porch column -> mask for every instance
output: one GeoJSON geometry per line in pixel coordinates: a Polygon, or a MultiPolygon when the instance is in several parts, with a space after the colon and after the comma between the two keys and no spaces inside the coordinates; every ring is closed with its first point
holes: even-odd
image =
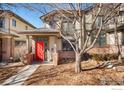
{"type": "Polygon", "coordinates": [[[58,45],[57,47],[57,41],[55,37],[54,36],[50,36],[49,45],[52,56],[53,65],[56,65],[54,66],[58,65],[58,54],[57,52],[58,48],[57,50],[58,45]]]}
{"type": "Polygon", "coordinates": [[[2,55],[2,59],[6,61],[6,60],[10,59],[11,55],[11,38],[9,37],[7,38],[3,38],[2,47],[2,53],[3,51],[2,55]]]}
{"type": "Polygon", "coordinates": [[[11,46],[10,50],[10,54],[13,60],[14,54],[14,48],[15,44],[14,43],[15,41],[13,37],[11,37],[10,42],[10,48],[11,46]]]}
{"type": "Polygon", "coordinates": [[[32,45],[31,38],[30,36],[27,36],[27,42],[26,40],[27,44],[28,53],[31,53],[32,51],[32,47],[31,49],[32,45]]]}
{"type": "Polygon", "coordinates": [[[26,45],[27,43],[27,53],[29,53],[29,36],[27,36],[26,45]]]}

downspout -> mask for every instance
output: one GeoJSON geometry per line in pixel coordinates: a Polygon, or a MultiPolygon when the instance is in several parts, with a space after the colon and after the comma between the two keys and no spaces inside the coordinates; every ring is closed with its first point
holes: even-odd
{"type": "MultiPolygon", "coordinates": [[[[14,57],[13,56],[13,52],[12,54],[13,50],[13,37],[10,36],[10,57],[14,57]]],[[[8,17],[9,23],[8,32],[9,30],[9,35],[11,35],[10,26],[10,21],[11,23],[10,18],[12,16],[8,17]]],[[[10,58],[10,59],[11,59],[12,58],[10,58]]]]}

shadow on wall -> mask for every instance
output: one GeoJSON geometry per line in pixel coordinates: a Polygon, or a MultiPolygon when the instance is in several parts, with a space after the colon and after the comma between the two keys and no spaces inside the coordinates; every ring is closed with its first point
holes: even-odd
{"type": "Polygon", "coordinates": [[[26,44],[24,44],[26,43],[15,46],[14,51],[14,61],[20,61],[20,57],[26,54],[27,50],[26,44]]]}
{"type": "Polygon", "coordinates": [[[92,56],[88,53],[84,53],[81,58],[81,60],[86,61],[92,58],[92,56]]]}
{"type": "MultiPolygon", "coordinates": [[[[61,64],[65,63],[74,62],[75,60],[75,52],[73,51],[58,51],[59,58],[58,56],[59,60],[60,65],[61,64]]],[[[92,58],[92,56],[90,54],[86,53],[82,55],[81,59],[84,61],[86,61],[92,58]]]]}

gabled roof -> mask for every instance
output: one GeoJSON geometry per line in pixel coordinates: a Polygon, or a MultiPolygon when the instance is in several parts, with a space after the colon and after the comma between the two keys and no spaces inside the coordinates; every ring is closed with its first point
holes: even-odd
{"type": "Polygon", "coordinates": [[[49,18],[52,17],[58,14],[58,15],[62,15],[60,14],[60,11],[61,13],[64,13],[68,15],[72,15],[72,13],[71,10],[66,10],[65,12],[64,10],[54,10],[50,12],[45,14],[45,15],[43,15],[39,18],[42,19],[44,21],[46,18],[49,18]],[[67,12],[68,11],[68,12],[67,12]]]}
{"type": "MultiPolygon", "coordinates": [[[[42,19],[44,21],[45,18],[47,18],[47,17],[55,16],[56,14],[59,14],[59,12],[63,12],[63,13],[66,13],[71,15],[74,15],[72,14],[72,11],[77,11],[78,12],[77,10],[69,10],[67,9],[67,10],[62,10],[62,9],[59,9],[59,10],[54,10],[45,14],[45,15],[40,16],[40,19],[42,19]],[[69,11],[67,12],[67,11],[69,11]],[[69,12],[70,12],[70,13],[69,12]]],[[[81,10],[83,14],[83,12],[89,12],[91,9],[93,9],[95,6],[93,5],[93,6],[90,6],[83,10],[81,10]]]]}
{"type": "Polygon", "coordinates": [[[33,28],[37,28],[36,27],[21,17],[13,12],[9,10],[0,10],[0,14],[1,13],[3,12],[8,13],[16,17],[20,20],[33,28]]]}

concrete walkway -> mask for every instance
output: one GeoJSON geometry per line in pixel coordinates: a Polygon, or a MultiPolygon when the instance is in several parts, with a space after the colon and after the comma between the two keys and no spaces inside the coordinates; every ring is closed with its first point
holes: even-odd
{"type": "Polygon", "coordinates": [[[34,65],[29,65],[20,70],[17,74],[11,77],[5,81],[2,85],[22,85],[26,79],[28,79],[29,76],[33,74],[33,72],[41,65],[37,64],[32,64],[34,65]]]}

